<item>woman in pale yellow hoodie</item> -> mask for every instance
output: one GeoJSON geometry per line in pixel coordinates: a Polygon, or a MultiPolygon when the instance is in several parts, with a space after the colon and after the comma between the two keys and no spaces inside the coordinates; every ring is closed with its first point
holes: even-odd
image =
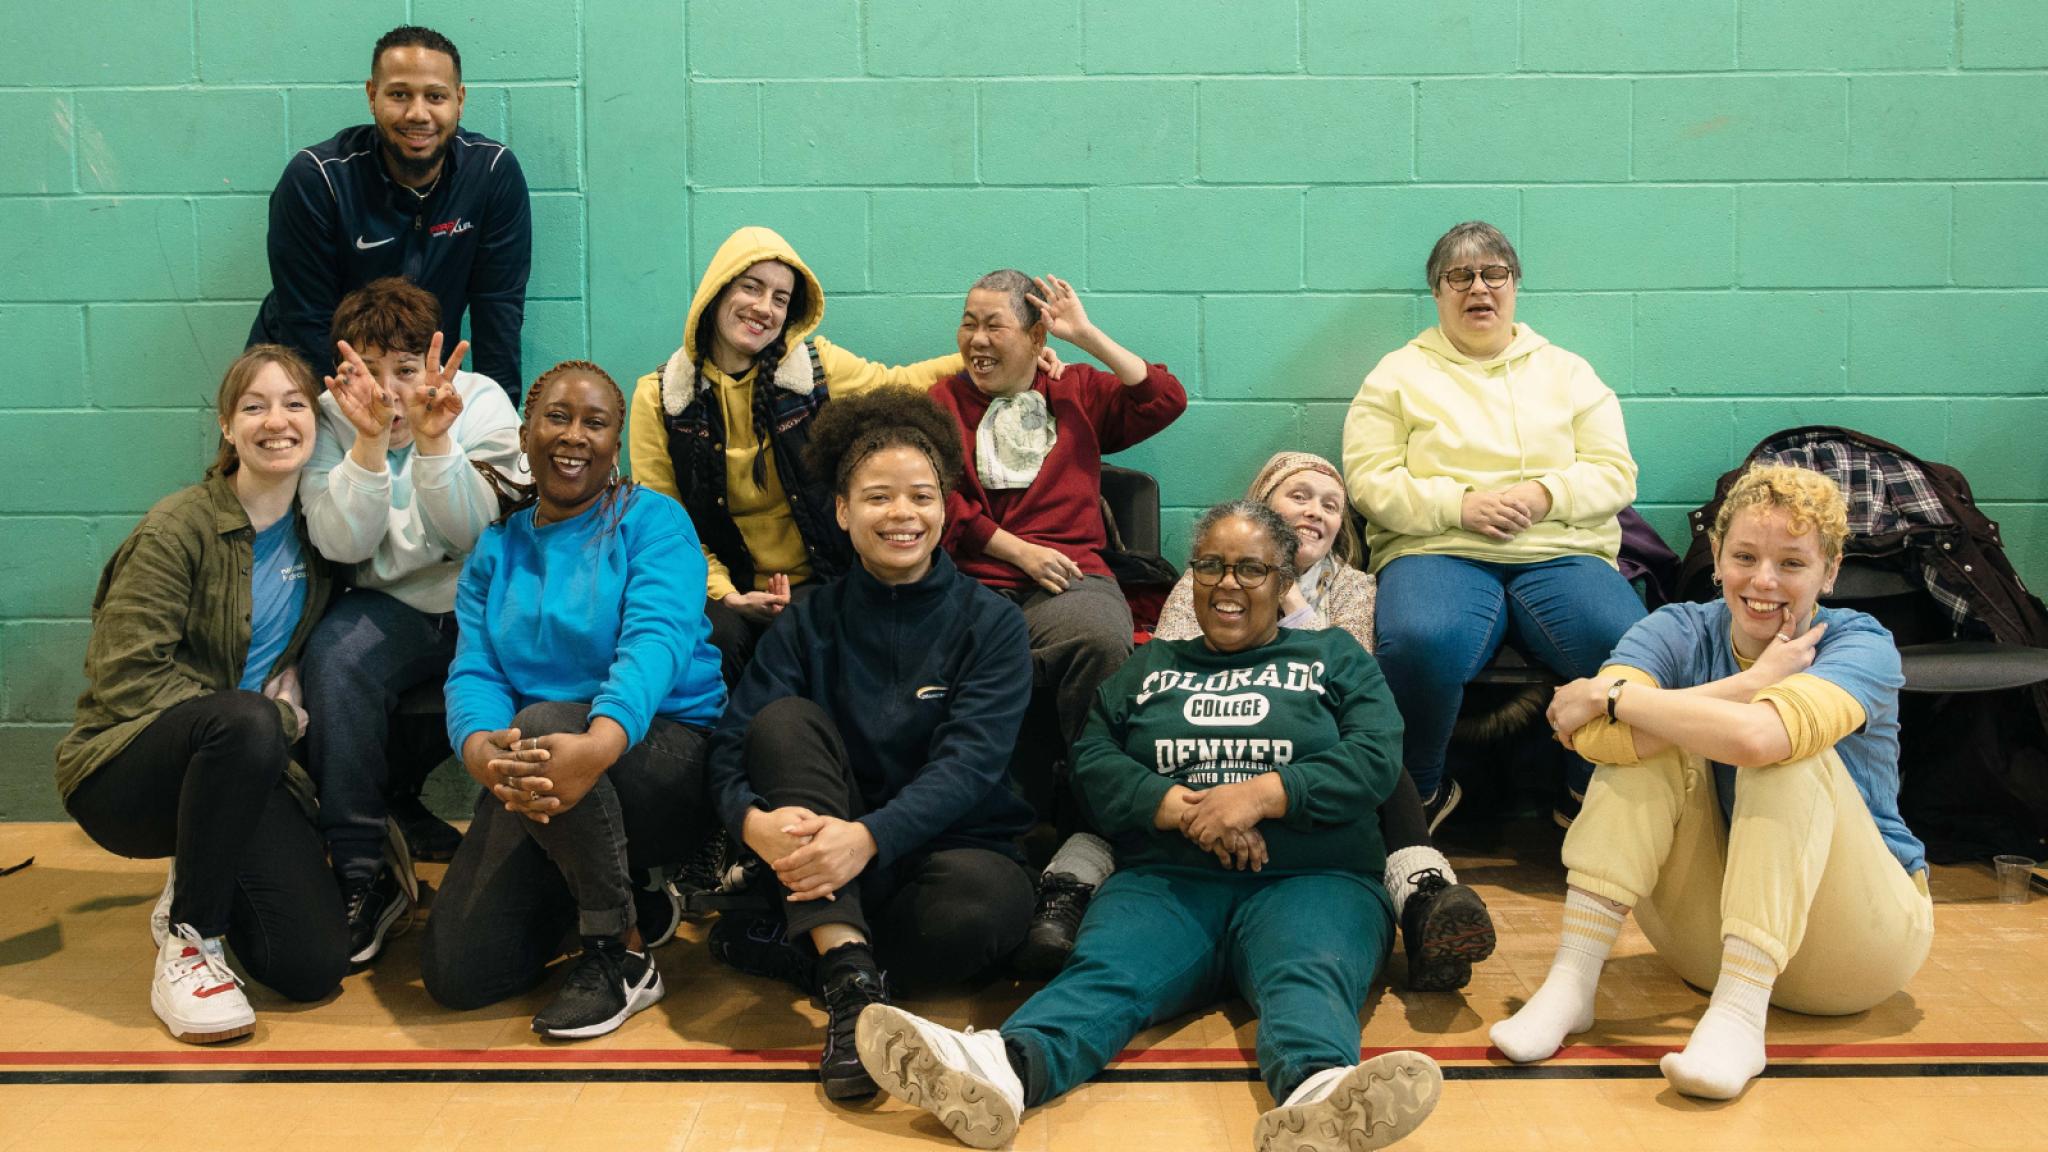
{"type": "MultiPolygon", "coordinates": [[[[1645,609],[1616,566],[1621,534],[1616,515],[1635,499],[1637,467],[1629,455],[1619,403],[1588,363],[1513,320],[1521,265],[1505,235],[1481,221],[1457,225],[1436,243],[1425,266],[1440,322],[1378,362],[1350,406],[1343,435],[1343,464],[1349,496],[1367,519],[1372,571],[1378,575],[1378,658],[1405,721],[1404,760],[1435,826],[1459,800],[1458,784],[1443,779],[1445,751],[1467,682],[1490,660],[1510,631],[1527,652],[1570,681],[1591,675],[1645,609]]],[[[1574,759],[1568,782],[1574,801],[1582,798],[1592,766],[1574,759]]],[[[1559,807],[1565,823],[1576,803],[1559,807]]]]}
{"type": "Polygon", "coordinates": [[[965,368],[957,353],[897,368],[871,363],[815,335],[825,309],[823,290],[814,274],[780,235],[766,227],[742,227],[721,244],[700,281],[686,319],[682,344],[661,369],[638,379],[630,416],[630,451],[635,481],[681,501],[692,519],[709,563],[707,610],[728,685],[736,682],[761,634],[798,595],[845,572],[853,553],[834,513],[834,477],[809,475],[800,462],[814,416],[830,396],[852,394],[883,385],[929,386],[965,368]]]}

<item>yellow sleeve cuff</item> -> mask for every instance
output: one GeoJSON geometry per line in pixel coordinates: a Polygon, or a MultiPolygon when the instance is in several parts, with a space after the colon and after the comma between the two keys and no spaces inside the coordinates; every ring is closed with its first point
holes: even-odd
{"type": "MultiPolygon", "coordinates": [[[[1573,735],[1573,747],[1581,757],[1596,765],[1633,765],[1641,762],[1636,751],[1632,728],[1625,722],[1611,721],[1603,713],[1583,725],[1573,735]]],[[[1608,683],[1620,679],[1653,688],[1660,687],[1654,677],[1642,670],[1623,665],[1609,665],[1600,671],[1596,679],[1608,683]]]]}
{"type": "Polygon", "coordinates": [[[729,571],[717,557],[708,548],[700,545],[707,563],[707,598],[715,602],[722,601],[724,597],[734,594],[738,589],[731,579],[729,571]]]}
{"type": "Polygon", "coordinates": [[[1867,718],[1862,706],[1845,690],[1832,682],[1809,673],[1799,673],[1757,693],[1753,702],[1768,701],[1775,706],[1789,736],[1792,750],[1784,762],[1810,758],[1831,747],[1863,726],[1867,718]]]}

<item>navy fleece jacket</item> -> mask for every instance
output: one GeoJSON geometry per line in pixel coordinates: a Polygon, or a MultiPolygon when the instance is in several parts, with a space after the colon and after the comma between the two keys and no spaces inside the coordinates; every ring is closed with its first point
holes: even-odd
{"type": "Polygon", "coordinates": [[[711,789],[720,819],[737,839],[748,808],[762,805],[744,770],[743,739],[759,710],[778,699],[797,695],[819,704],[836,724],[867,807],[864,822],[880,850],[874,864],[885,867],[920,848],[983,847],[1022,859],[1012,840],[1035,822],[1031,808],[1010,790],[1007,768],[1030,693],[1032,670],[1028,633],[1021,610],[957,569],[941,550],[925,578],[907,585],[884,585],[860,567],[793,606],[764,635],[711,740],[711,789]]]}

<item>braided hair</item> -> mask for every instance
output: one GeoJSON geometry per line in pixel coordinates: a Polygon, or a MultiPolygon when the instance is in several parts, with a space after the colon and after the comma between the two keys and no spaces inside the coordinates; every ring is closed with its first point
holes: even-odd
{"type": "MultiPolygon", "coordinates": [[[[530,421],[548,384],[567,374],[578,373],[601,380],[610,387],[616,400],[623,437],[627,406],[623,391],[612,377],[596,364],[586,360],[571,360],[561,362],[541,373],[530,388],[523,404],[526,421],[530,421]]],[[[537,484],[520,484],[486,461],[473,462],[499,500],[500,514],[495,523],[501,524],[513,514],[537,504],[537,484]]],[[[616,530],[624,514],[626,497],[635,482],[618,476],[615,457],[614,475],[597,505],[602,526],[595,539],[602,539],[616,530]]]]}
{"type": "MultiPolygon", "coordinates": [[[[754,358],[756,403],[751,414],[757,443],[764,445],[768,442],[766,427],[767,396],[763,389],[774,377],[783,360],[788,356],[788,335],[791,322],[809,314],[809,279],[792,266],[772,256],[754,263],[776,262],[789,269],[794,279],[784,315],[784,321],[773,338],[754,358]]],[[[692,366],[700,378],[716,337],[717,318],[725,297],[748,269],[744,269],[725,284],[699,316],[693,346],[696,351],[692,366]]],[[[752,469],[754,484],[765,487],[767,480],[768,452],[760,451],[755,454],[752,469]]]]}

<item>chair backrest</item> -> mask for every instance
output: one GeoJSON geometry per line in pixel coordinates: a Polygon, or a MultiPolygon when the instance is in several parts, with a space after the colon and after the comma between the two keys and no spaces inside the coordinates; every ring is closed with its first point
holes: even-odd
{"type": "Polygon", "coordinates": [[[1162,547],[1161,533],[1160,488],[1155,478],[1145,472],[1104,463],[1101,470],[1101,495],[1108,506],[1125,549],[1135,553],[1158,555],[1162,547]]]}
{"type": "Polygon", "coordinates": [[[1820,598],[1825,606],[1852,608],[1873,616],[1891,632],[1897,645],[1904,646],[1951,639],[1952,628],[1939,606],[1923,587],[1902,571],[1868,559],[1844,557],[1832,592],[1820,598]]]}

